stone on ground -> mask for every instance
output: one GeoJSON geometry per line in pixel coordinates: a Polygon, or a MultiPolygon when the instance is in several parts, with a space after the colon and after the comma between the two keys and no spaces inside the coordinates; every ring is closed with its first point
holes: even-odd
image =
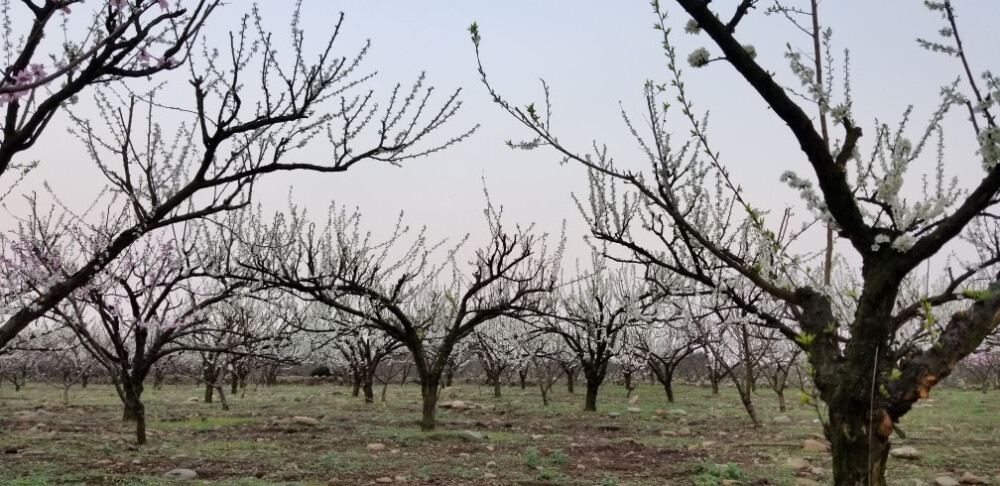
{"type": "Polygon", "coordinates": [[[829,446],[823,443],[816,440],[810,439],[806,439],[803,443],[803,449],[807,451],[816,452],[827,452],[831,449],[829,446]]]}
{"type": "Polygon", "coordinates": [[[638,394],[634,394],[629,398],[628,402],[633,405],[638,404],[640,400],[640,396],[638,394]]]}
{"type": "Polygon", "coordinates": [[[934,484],[938,486],[960,486],[959,482],[953,478],[949,476],[940,476],[935,479],[934,484]]]}
{"type": "Polygon", "coordinates": [[[630,407],[626,410],[630,413],[639,413],[641,412],[641,408],[637,407],[630,407]]]}
{"type": "Polygon", "coordinates": [[[291,418],[292,422],[297,424],[313,426],[317,425],[321,422],[313,417],[299,416],[295,416],[291,418]]]}
{"type": "Polygon", "coordinates": [[[194,479],[197,477],[197,473],[195,471],[188,469],[179,468],[169,471],[164,474],[165,477],[176,480],[185,480],[194,479]]]}
{"type": "Polygon", "coordinates": [[[792,419],[787,416],[783,415],[780,415],[773,418],[771,422],[778,424],[788,424],[792,423],[792,419]]]}
{"type": "Polygon", "coordinates": [[[477,432],[470,430],[463,430],[459,435],[464,439],[470,441],[482,441],[486,438],[481,434],[477,432]]]}
{"type": "Polygon", "coordinates": [[[916,448],[909,446],[895,448],[890,450],[890,455],[894,457],[906,459],[919,459],[922,455],[916,448]]]}
{"type": "Polygon", "coordinates": [[[382,451],[386,448],[385,444],[381,443],[369,443],[366,447],[368,451],[376,452],[381,451],[382,451]]]}
{"type": "Polygon", "coordinates": [[[986,479],[975,475],[969,472],[965,472],[960,479],[961,484],[988,484],[986,479]]]}
{"type": "Polygon", "coordinates": [[[802,470],[807,469],[811,467],[809,460],[804,458],[789,458],[786,463],[790,468],[797,470],[802,470]]]}

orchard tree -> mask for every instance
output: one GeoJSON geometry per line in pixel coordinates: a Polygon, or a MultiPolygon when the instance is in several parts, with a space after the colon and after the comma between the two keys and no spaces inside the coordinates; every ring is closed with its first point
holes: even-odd
{"type": "Polygon", "coordinates": [[[596,411],[598,392],[607,375],[609,362],[619,349],[619,345],[629,328],[638,324],[646,317],[641,295],[643,288],[642,281],[631,266],[615,267],[594,250],[591,256],[590,268],[582,269],[577,265],[577,276],[558,290],[546,318],[534,323],[538,333],[554,335],[561,338],[579,366],[586,381],[584,411],[596,411]]]}
{"type": "MultiPolygon", "coordinates": [[[[71,131],[108,184],[90,207],[109,207],[108,219],[89,221],[95,228],[63,226],[88,216],[63,206],[57,193],[50,198],[57,214],[36,218],[47,213],[31,195],[31,216],[21,216],[18,227],[2,235],[5,264],[15,279],[0,286],[0,350],[32,322],[55,308],[60,302],[83,287],[134,244],[166,227],[247,206],[260,178],[269,173],[304,170],[320,173],[341,173],[361,162],[399,163],[446,148],[468,136],[474,129],[450,138],[430,139],[460,109],[457,90],[436,105],[422,75],[408,88],[397,85],[383,105],[363,86],[374,74],[359,73],[368,45],[351,57],[340,57],[332,50],[343,25],[343,15],[336,17],[327,41],[311,47],[301,29],[299,5],[291,20],[291,50],[280,49],[278,39],[265,30],[263,15],[257,8],[244,17],[223,48],[213,50],[211,40],[204,39],[204,49],[190,49],[219,2],[202,0],[188,10],[174,10],[166,0],[100,2],[102,7],[80,44],[72,39],[51,47],[57,63],[49,74],[28,64],[44,54],[37,48],[42,39],[62,39],[52,31],[51,20],[72,9],[79,16],[83,7],[75,1],[23,2],[37,19],[20,52],[7,53],[17,61],[6,72],[7,109],[0,146],[0,176],[7,169],[14,154],[33,145],[56,111],[89,85],[94,96],[91,104],[74,105],[69,114],[74,127],[71,131]],[[88,257],[54,275],[51,271],[59,262],[39,261],[33,253],[32,225],[45,224],[52,239],[76,230],[88,232],[88,257]],[[144,78],[172,67],[189,74],[188,97],[169,91],[161,84],[148,84],[144,78]],[[328,153],[325,161],[298,160],[307,143],[328,153]],[[19,279],[26,278],[40,286],[26,290],[19,279]]],[[[9,37],[7,46],[18,43],[9,37]]]]}
{"type": "MultiPolygon", "coordinates": [[[[189,222],[173,235],[162,231],[156,239],[148,237],[139,244],[131,246],[122,258],[105,267],[101,274],[52,310],[53,318],[72,329],[89,352],[107,371],[124,406],[123,421],[135,423],[137,444],[146,444],[145,409],[142,399],[146,380],[155,365],[162,359],[175,353],[203,351],[234,351],[235,342],[199,343],[192,337],[204,333],[229,336],[234,333],[220,329],[234,324],[209,318],[213,307],[231,298],[245,287],[245,283],[227,278],[226,263],[228,255],[213,251],[226,246],[209,243],[220,239],[220,232],[214,232],[206,225],[189,222]]],[[[68,268],[75,266],[74,256],[85,260],[88,256],[85,248],[80,255],[60,255],[68,268]]]]}
{"type": "MultiPolygon", "coordinates": [[[[819,221],[829,223],[860,263],[855,312],[839,319],[832,295],[839,292],[807,268],[807,256],[789,245],[790,235],[763,210],[748,203],[706,130],[706,118],[693,109],[665,10],[654,0],[657,27],[667,60],[668,82],[645,84],[647,136],[625,115],[625,122],[649,160],[650,170],[644,173],[621,169],[606,152],[577,152],[554,134],[548,110],[507,102],[490,83],[480,61],[480,71],[492,98],[534,135],[519,147],[547,147],[590,171],[592,205],[583,209],[594,235],[632,259],[683,279],[679,291],[697,289],[723,295],[748,323],[775,329],[803,349],[819,394],[829,411],[824,430],[832,445],[835,485],[884,485],[890,435],[899,420],[997,327],[1000,292],[991,260],[978,261],[951,274],[942,291],[899,306],[898,297],[903,280],[961,235],[978,218],[990,217],[1000,186],[1000,131],[993,113],[1000,82],[994,74],[974,75],[962,41],[951,1],[924,3],[944,20],[940,41],[921,40],[922,46],[952,56],[961,82],[946,86],[926,126],[915,131],[908,127],[909,109],[895,130],[881,123],[871,127],[868,148],[861,147],[862,129],[852,115],[859,101],[846,94],[836,101],[828,84],[816,84],[815,70],[790,48],[791,83],[785,84],[755,57],[755,49],[737,36],[737,29],[758,1],[744,0],[730,13],[705,0],[675,0],[690,19],[685,30],[707,36],[715,46],[694,51],[686,60],[693,66],[711,69],[724,62],[758,94],[772,116],[792,133],[809,177],[788,170],[781,178],[802,194],[806,210],[819,221]],[[894,348],[895,336],[935,306],[962,300],[966,307],[941,320],[926,346],[904,349],[894,348]],[[968,128],[966,138],[979,146],[975,156],[948,153],[942,137],[944,122],[955,110],[968,128]],[[903,188],[908,171],[917,159],[937,163],[915,202],[903,188]],[[678,145],[667,129],[666,112],[677,105],[690,128],[690,138],[678,145]],[[826,141],[807,112],[817,107],[831,116],[836,134],[826,141]],[[981,170],[982,177],[966,190],[944,176],[948,169],[965,173],[981,170]],[[762,309],[744,298],[748,287],[755,287],[779,304],[762,309]],[[733,235],[740,227],[754,246],[747,253],[733,235]],[[805,87],[798,97],[790,87],[793,82],[805,87]]],[[[478,54],[482,41],[476,24],[469,28],[478,54]]]]}
{"type": "Polygon", "coordinates": [[[646,358],[649,368],[658,382],[663,386],[668,403],[674,403],[673,383],[675,374],[680,365],[697,350],[701,349],[701,339],[698,333],[688,325],[686,320],[680,319],[665,319],[662,315],[653,320],[651,325],[636,329],[634,333],[637,348],[646,358]]]}
{"type": "Polygon", "coordinates": [[[258,226],[256,238],[248,236],[243,239],[252,243],[242,264],[257,272],[259,279],[337,312],[357,318],[364,326],[378,330],[398,341],[411,353],[420,382],[423,405],[421,429],[432,430],[435,426],[439,387],[453,354],[477,328],[497,318],[520,319],[539,312],[544,297],[551,291],[562,245],[550,253],[544,237],[533,234],[533,227],[509,229],[502,224],[500,212],[489,203],[484,213],[488,224],[487,239],[481,247],[473,250],[467,265],[460,264],[459,259],[469,237],[454,246],[428,242],[423,230],[407,243],[409,229],[400,223],[387,241],[375,241],[371,234],[361,229],[359,213],[332,208],[325,226],[309,224],[294,210],[287,216],[279,215],[271,226],[258,226]]]}
{"type": "Polygon", "coordinates": [[[502,398],[501,384],[504,374],[512,370],[520,370],[524,361],[526,361],[526,355],[523,351],[522,341],[527,338],[528,330],[527,325],[510,318],[502,317],[493,320],[477,329],[473,334],[474,338],[471,348],[481,366],[489,383],[493,386],[495,398],[502,398]]]}

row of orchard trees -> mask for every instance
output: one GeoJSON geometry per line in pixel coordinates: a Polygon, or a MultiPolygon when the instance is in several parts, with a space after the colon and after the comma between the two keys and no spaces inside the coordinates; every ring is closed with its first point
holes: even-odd
{"type": "MultiPolygon", "coordinates": [[[[911,131],[907,109],[897,130],[876,122],[865,140],[847,74],[843,96],[833,95],[831,32],[821,28],[817,1],[790,3],[742,0],[733,8],[702,0],[675,0],[689,34],[704,34],[712,44],[686,57],[694,68],[725,64],[761,98],[773,120],[790,133],[809,175],[787,171],[781,179],[802,195],[804,212],[775,218],[745,198],[690,97],[665,5],[652,1],[668,82],[646,82],[644,116],[624,118],[650,168],[635,172],[605,150],[577,151],[554,133],[550,113],[506,100],[478,65],[491,98],[534,135],[517,148],[547,148],[589,170],[590,195],[580,209],[607,257],[624,265],[619,276],[602,261],[567,279],[560,267],[562,248],[529,228],[503,226],[496,211],[487,209],[488,232],[451,247],[405,231],[376,243],[358,229],[355,215],[334,213],[323,227],[293,212],[268,224],[246,210],[262,176],[287,170],[338,173],[364,162],[398,163],[447,148],[476,129],[437,136],[459,107],[457,93],[435,102],[421,76],[409,89],[398,87],[380,104],[362,87],[371,76],[358,71],[368,46],[352,57],[333,53],[341,22],[317,45],[308,44],[295,12],[288,44],[275,42],[255,8],[218,47],[202,38],[222,2],[218,0],[26,0],[3,9],[5,65],[0,86],[0,178],[7,191],[35,166],[25,152],[51,137],[49,127],[65,118],[107,186],[92,204],[64,206],[62,194],[28,198],[17,224],[0,239],[0,354],[31,346],[44,327],[66,329],[110,374],[143,442],[141,397],[145,379],[158,362],[185,351],[204,355],[206,382],[250,356],[282,357],[282,346],[305,349],[313,346],[282,334],[322,325],[308,314],[320,313],[364,349],[365,332],[379,331],[410,353],[424,393],[424,427],[432,427],[436,391],[455,363],[459,346],[484,326],[508,321],[525,324],[573,354],[588,385],[588,406],[596,404],[596,386],[628,331],[693,323],[719,374],[735,376],[748,410],[753,366],[736,367],[726,356],[748,356],[775,335],[799,349],[827,413],[825,432],[832,444],[837,485],[883,484],[891,432],[899,419],[997,330],[1000,293],[995,277],[1000,255],[994,206],[1000,202],[1000,131],[995,116],[1000,80],[990,71],[975,75],[950,1],[923,3],[943,20],[939,40],[919,40],[922,47],[953,57],[959,81],[944,88],[926,126],[911,131]],[[743,24],[765,3],[772,20],[789,21],[809,37],[808,55],[789,47],[787,71],[770,65],[744,38],[743,24]],[[823,266],[812,265],[816,251],[801,236],[820,226],[827,237],[823,266]],[[920,278],[932,255],[949,254],[941,279],[920,278]],[[974,151],[946,152],[944,128],[962,125],[958,140],[974,151]],[[921,163],[930,169],[922,187],[903,187],[906,174],[921,163]],[[666,112],[678,106],[687,138],[677,137],[666,112]],[[184,91],[170,91],[159,81],[188,73],[184,91]],[[976,175],[965,189],[945,175],[949,170],[976,175]],[[310,160],[304,146],[327,149],[325,160],[310,160]],[[835,265],[836,242],[855,264],[835,265]]],[[[636,369],[629,353],[618,353],[622,369],[636,369]]],[[[478,56],[482,39],[475,23],[470,31],[478,56]]]]}

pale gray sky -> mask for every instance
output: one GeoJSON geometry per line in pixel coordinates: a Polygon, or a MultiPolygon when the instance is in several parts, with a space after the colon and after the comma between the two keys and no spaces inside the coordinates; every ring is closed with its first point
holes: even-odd
{"type": "MultiPolygon", "coordinates": [[[[457,134],[479,122],[481,130],[462,145],[397,168],[364,164],[340,175],[318,176],[303,173],[271,178],[257,194],[268,208],[281,208],[291,189],[292,199],[320,214],[331,200],[362,209],[368,228],[386,233],[401,209],[410,225],[426,225],[440,237],[482,232],[482,178],[511,221],[536,224],[557,233],[561,219],[568,219],[571,241],[586,231],[569,195],[586,193],[584,171],[578,166],[559,166],[557,154],[542,149],[531,153],[507,150],[503,142],[529,135],[491,102],[477,77],[474,53],[466,28],[475,20],[481,28],[485,67],[502,95],[518,105],[542,101],[539,78],[545,78],[552,90],[555,130],[564,142],[584,152],[593,140],[606,144],[622,166],[646,167],[618,114],[621,108],[640,118],[644,81],[666,82],[668,76],[652,9],[646,0],[494,1],[425,0],[421,2],[304,0],[303,12],[307,41],[321,42],[342,9],[347,15],[338,53],[351,57],[367,38],[374,43],[363,70],[380,72],[370,85],[383,100],[396,82],[409,83],[425,70],[440,99],[461,86],[464,106],[445,133],[457,134]]],[[[923,51],[915,42],[916,37],[936,38],[943,21],[916,1],[827,0],[822,3],[822,22],[834,30],[834,50],[839,59],[844,48],[850,48],[855,116],[870,135],[875,117],[894,126],[909,103],[914,105],[914,138],[937,103],[938,90],[961,74],[957,60],[923,51]]],[[[711,136],[733,174],[756,206],[779,210],[790,204],[805,212],[794,193],[777,182],[779,174],[790,169],[809,176],[809,168],[788,131],[728,65],[719,62],[702,69],[683,68],[697,110],[712,110],[711,136]]],[[[58,194],[83,200],[95,190],[80,181],[95,180],[92,163],[79,159],[79,148],[54,125],[32,157],[42,159],[42,167],[21,188],[29,191],[47,179],[58,194]]],[[[788,83],[792,82],[784,55],[786,41],[806,49],[808,39],[781,18],[756,11],[743,22],[738,30],[740,41],[755,45],[761,63],[788,83]]],[[[1000,17],[1000,2],[989,0],[956,0],[961,31],[976,72],[1000,65],[994,22],[1000,17]]],[[[949,119],[950,172],[969,181],[982,173],[962,114],[949,119]]],[[[710,44],[708,37],[683,34],[686,17],[679,7],[665,0],[680,55],[710,44]]],[[[224,30],[233,27],[251,2],[233,1],[213,20],[210,42],[221,42],[224,30]]],[[[287,32],[291,1],[270,0],[261,2],[264,15],[277,35],[287,32]]],[[[729,16],[737,0],[715,0],[711,6],[729,16]]],[[[677,114],[677,135],[688,132],[677,114]]],[[[318,150],[306,155],[321,159],[326,155],[318,150]]],[[[919,190],[918,174],[910,182],[919,190]]],[[[843,66],[837,61],[838,84],[843,66]]]]}

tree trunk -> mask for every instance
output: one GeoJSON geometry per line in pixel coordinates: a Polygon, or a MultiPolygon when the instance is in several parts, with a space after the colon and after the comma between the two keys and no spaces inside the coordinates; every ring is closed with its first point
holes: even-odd
{"type": "Polygon", "coordinates": [[[368,377],[363,380],[362,387],[364,398],[365,403],[374,403],[373,381],[372,377],[368,377]]]}
{"type": "Polygon", "coordinates": [[[446,373],[445,380],[445,387],[449,387],[453,386],[454,370],[450,368],[449,369],[446,373]]]}
{"type": "Polygon", "coordinates": [[[422,430],[427,431],[434,430],[436,423],[436,414],[440,376],[435,377],[421,377],[421,391],[423,403],[422,410],[422,418],[420,426],[422,430]]]}
{"type": "Polygon", "coordinates": [[[127,423],[134,422],[135,426],[137,445],[141,446],[146,444],[146,439],[145,416],[144,405],[141,400],[142,387],[141,383],[137,385],[126,383],[122,385],[124,394],[123,399],[124,410],[123,411],[123,422],[127,423]]]}
{"type": "Polygon", "coordinates": [[[870,432],[866,410],[837,410],[831,405],[829,413],[829,423],[833,462],[834,484],[838,486],[886,486],[885,470],[889,449],[889,439],[876,432],[870,432]]]}
{"type": "Polygon", "coordinates": [[[786,406],[786,402],[784,394],[784,390],[782,386],[782,388],[776,388],[775,391],[777,395],[778,399],[779,409],[780,412],[785,412],[787,408],[786,406]]]}
{"type": "Polygon", "coordinates": [[[720,379],[715,375],[714,371],[710,371],[709,376],[711,384],[712,395],[719,395],[719,383],[720,379]]]}
{"type": "Polygon", "coordinates": [[[493,380],[494,398],[502,398],[502,392],[501,381],[499,375],[493,380]]]}
{"type": "Polygon", "coordinates": [[[221,383],[215,388],[217,388],[222,408],[222,410],[227,411],[230,409],[224,392],[224,387],[221,383]]]}
{"type": "Polygon", "coordinates": [[[214,365],[205,364],[203,370],[203,380],[205,384],[204,399],[204,403],[212,403],[215,383],[218,377],[219,372],[214,365]]]}
{"type": "Polygon", "coordinates": [[[597,408],[596,407],[598,393],[601,383],[598,381],[588,379],[586,385],[586,391],[584,411],[592,411],[596,412],[597,408]]]}
{"type": "Polygon", "coordinates": [[[239,383],[240,379],[238,374],[235,369],[230,373],[231,382],[231,386],[230,395],[234,395],[234,396],[238,393],[239,389],[239,383]]]}
{"type": "Polygon", "coordinates": [[[672,380],[668,379],[662,382],[665,391],[668,403],[674,403],[674,395],[672,387],[672,380]]]}
{"type": "Polygon", "coordinates": [[[575,371],[567,370],[565,371],[567,378],[567,389],[568,393],[573,394],[575,393],[574,387],[575,383],[575,375],[576,375],[575,371]]]}
{"type": "Polygon", "coordinates": [[[633,389],[632,386],[632,374],[631,372],[627,372],[623,374],[625,385],[627,392],[627,396],[630,396],[633,389]]]}
{"type": "Polygon", "coordinates": [[[89,381],[89,375],[85,372],[81,377],[81,388],[87,388],[89,381]]]}
{"type": "Polygon", "coordinates": [[[352,378],[352,390],[351,397],[357,397],[360,395],[360,391],[362,382],[362,380],[359,374],[354,374],[352,378]]]}

